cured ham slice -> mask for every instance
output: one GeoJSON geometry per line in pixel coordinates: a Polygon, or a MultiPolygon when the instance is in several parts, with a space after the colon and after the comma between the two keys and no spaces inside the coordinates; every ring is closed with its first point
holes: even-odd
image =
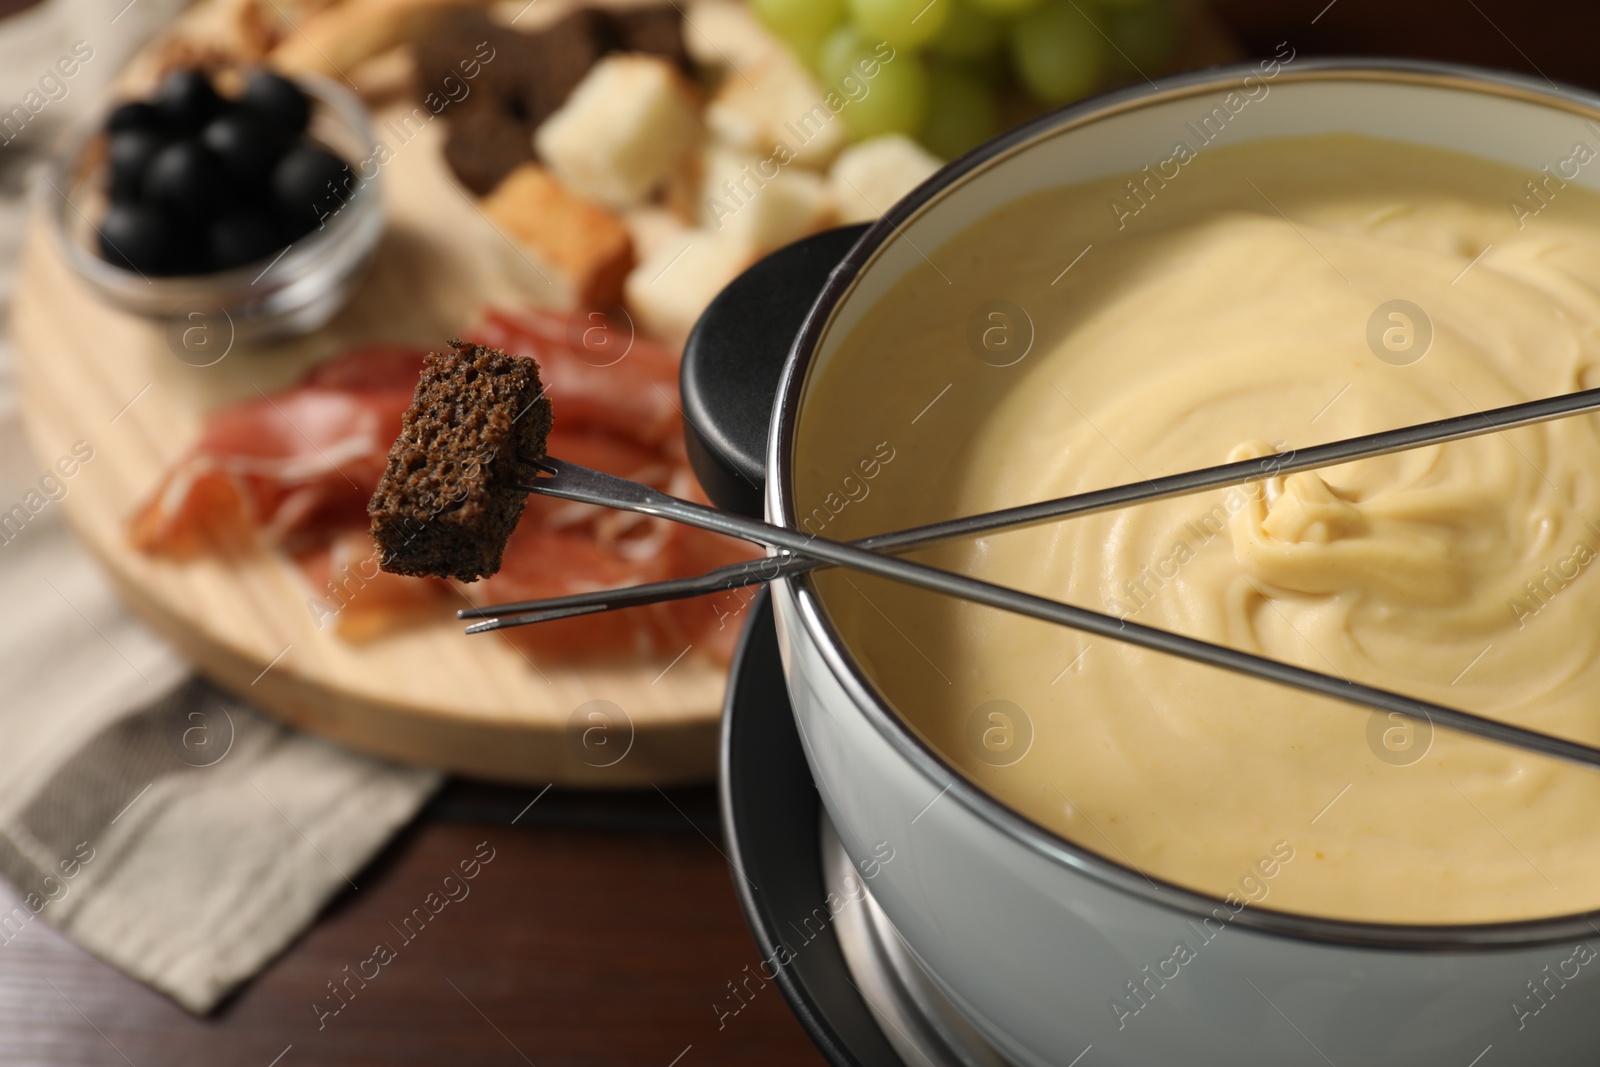
{"type": "Polygon", "coordinates": [[[366,506],[422,365],[422,349],[385,346],[354,349],[316,368],[290,390],[249,398],[214,412],[206,420],[199,440],[183,455],[132,519],[131,540],[139,550],[182,558],[204,552],[239,550],[252,542],[293,547],[326,539],[330,531],[364,527],[366,506]]]}
{"type": "MultiPolygon", "coordinates": [[[[196,443],[182,455],[130,521],[132,543],[147,553],[178,557],[267,549],[293,554],[314,590],[307,603],[319,624],[351,640],[368,640],[423,619],[447,618],[456,607],[568,594],[686,575],[757,553],[744,543],[650,518],[541,497],[531,498],[507,548],[500,573],[470,585],[379,572],[365,513],[421,371],[425,350],[413,346],[371,345],[351,349],[316,367],[289,389],[245,399],[210,414],[196,443]]],[[[537,359],[557,414],[548,445],[550,454],[703,501],[687,465],[680,437],[676,355],[601,318],[494,310],[470,335],[475,341],[537,359]]],[[[609,659],[638,656],[673,657],[688,649],[725,663],[731,655],[749,593],[600,614],[503,632],[535,660],[609,659]]]]}
{"type": "Polygon", "coordinates": [[[301,552],[296,558],[316,594],[306,601],[319,629],[329,629],[348,640],[357,642],[373,639],[428,619],[437,619],[452,601],[465,603],[447,581],[390,574],[379,569],[377,552],[365,528],[339,532],[329,543],[301,552]]]}
{"type": "Polygon", "coordinates": [[[676,451],[682,446],[678,385],[678,356],[623,327],[613,325],[598,313],[559,316],[537,310],[521,312],[491,310],[470,337],[476,342],[537,359],[557,411],[557,424],[569,428],[595,428],[646,445],[676,451]]]}

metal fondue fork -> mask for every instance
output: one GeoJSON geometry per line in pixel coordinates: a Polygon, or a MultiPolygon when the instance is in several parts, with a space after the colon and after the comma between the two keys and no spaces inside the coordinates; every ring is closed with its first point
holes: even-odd
{"type": "MultiPolygon", "coordinates": [[[[1600,389],[1592,389],[1314,446],[1306,449],[1246,460],[869,537],[851,543],[869,551],[904,551],[954,539],[1029,526],[1197,492],[1506,430],[1600,409],[1600,389]]],[[[724,566],[696,576],[564,596],[458,610],[458,618],[494,620],[467,628],[469,633],[519,626],[579,615],[715,593],[776,579],[801,575],[828,563],[809,555],[788,554],[724,566]]]]}
{"type": "MultiPolygon", "coordinates": [[[[1355,704],[1430,722],[1533,752],[1600,769],[1600,749],[1398,694],[1063,603],[845,543],[826,540],[677,498],[635,482],[548,457],[537,463],[543,474],[527,487],[530,492],[583,503],[636,512],[754,541],[809,557],[1146,648],[1355,704]]],[[[1426,439],[1382,447],[1374,455],[1430,442],[1426,439]]],[[[1584,403],[1600,408],[1600,391],[1590,391],[1584,403]]],[[[471,633],[495,628],[496,620],[468,628],[471,633]]],[[[1541,417],[1552,418],[1577,411],[1559,410],[1541,417]]],[[[1541,419],[1518,416],[1517,425],[1541,419]]],[[[1456,432],[1452,436],[1473,436],[1468,432],[1456,432]]]]}

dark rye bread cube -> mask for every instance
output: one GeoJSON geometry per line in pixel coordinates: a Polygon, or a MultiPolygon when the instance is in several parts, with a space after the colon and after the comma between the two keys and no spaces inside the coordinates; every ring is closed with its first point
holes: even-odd
{"type": "Polygon", "coordinates": [[[650,54],[669,60],[687,74],[693,74],[693,69],[685,46],[683,16],[675,4],[660,4],[649,6],[619,9],[611,12],[611,21],[618,41],[617,48],[622,51],[650,54]]]}
{"type": "Polygon", "coordinates": [[[368,511],[382,569],[399,575],[448,577],[470,581],[496,573],[507,541],[521,517],[527,494],[519,487],[534,473],[529,463],[543,456],[554,415],[534,361],[454,339],[448,353],[430,353],[368,511]]]}
{"type": "Polygon", "coordinates": [[[579,8],[551,25],[526,35],[527,44],[524,59],[526,121],[533,130],[563,104],[572,91],[602,57],[616,47],[615,29],[606,13],[598,10],[579,8]]]}
{"type": "Polygon", "coordinates": [[[511,171],[535,158],[531,131],[506,111],[495,107],[484,106],[460,110],[450,121],[443,156],[458,180],[476,196],[487,196],[511,171]]]}

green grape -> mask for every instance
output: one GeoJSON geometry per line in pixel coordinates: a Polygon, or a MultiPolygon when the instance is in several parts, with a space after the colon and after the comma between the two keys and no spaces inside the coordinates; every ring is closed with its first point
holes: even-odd
{"type": "Polygon", "coordinates": [[[856,61],[873,52],[860,31],[846,22],[824,38],[816,51],[816,71],[824,82],[835,83],[856,65],[856,61]]]}
{"type": "Polygon", "coordinates": [[[971,0],[973,6],[988,13],[1002,17],[1009,17],[1027,12],[1039,6],[1040,0],[971,0]]]}
{"type": "Polygon", "coordinates": [[[858,61],[872,54],[871,44],[857,27],[845,23],[831,31],[823,38],[816,52],[816,72],[830,87],[835,85],[848,73],[855,73],[855,66],[858,61]]]}
{"type": "Polygon", "coordinates": [[[850,14],[863,33],[872,39],[886,41],[896,48],[915,49],[925,45],[938,34],[948,17],[951,6],[950,0],[847,0],[850,14]]]}
{"type": "Polygon", "coordinates": [[[823,44],[829,37],[832,31],[825,31],[812,35],[792,35],[783,40],[789,51],[793,55],[814,74],[820,74],[820,57],[823,44]]]}
{"type": "Polygon", "coordinates": [[[1012,59],[1003,34],[1001,48],[991,54],[969,60],[961,61],[959,65],[997,89],[1003,96],[1016,79],[1013,73],[1012,59]]]}
{"type": "Polygon", "coordinates": [[[844,13],[844,0],[751,0],[753,10],[763,23],[790,44],[814,43],[842,20],[844,13]]]}
{"type": "Polygon", "coordinates": [[[1043,103],[1062,104],[1086,95],[1095,87],[1105,67],[1108,47],[1100,32],[1070,0],[1051,0],[1047,4],[1017,19],[1010,29],[1010,43],[1013,62],[1022,83],[1043,103]]]}
{"type": "Polygon", "coordinates": [[[928,77],[920,57],[908,51],[901,51],[890,61],[880,63],[876,74],[869,78],[854,74],[854,84],[861,87],[854,95],[850,91],[852,83],[846,80],[840,90],[850,100],[840,113],[855,139],[864,139],[888,133],[902,133],[914,136],[921,127],[927,107],[928,77]]]}
{"type": "Polygon", "coordinates": [[[985,140],[997,130],[999,123],[999,108],[994,91],[986,80],[969,69],[950,64],[939,64],[929,71],[927,109],[919,139],[930,151],[946,160],[953,159],[985,140]]]}
{"type": "Polygon", "coordinates": [[[961,60],[971,60],[991,56],[999,47],[1004,37],[1004,25],[996,15],[973,6],[973,0],[939,0],[950,5],[950,10],[939,33],[929,44],[930,51],[942,57],[961,60]]]}
{"type": "Polygon", "coordinates": [[[831,32],[818,50],[817,69],[826,91],[834,92],[847,101],[841,113],[852,135],[858,139],[891,132],[914,134],[921,124],[926,105],[926,72],[918,55],[907,49],[896,50],[880,40],[871,39],[855,26],[844,25],[831,32]]]}
{"type": "Polygon", "coordinates": [[[1153,67],[1165,60],[1177,42],[1179,34],[1179,20],[1170,3],[1165,0],[1145,0],[1137,5],[1121,5],[1107,12],[1104,19],[1106,32],[1116,46],[1132,64],[1139,68],[1153,67]]]}
{"type": "MultiPolygon", "coordinates": [[[[1101,87],[1117,86],[1141,80],[1140,68],[1132,53],[1123,48],[1112,34],[1112,24],[1115,13],[1127,9],[1103,7],[1084,7],[1083,12],[1102,37],[1104,45],[1102,50],[1103,64],[1098,81],[1101,87]]],[[[1101,0],[1102,3],[1117,3],[1121,0],[1101,0]]]]}

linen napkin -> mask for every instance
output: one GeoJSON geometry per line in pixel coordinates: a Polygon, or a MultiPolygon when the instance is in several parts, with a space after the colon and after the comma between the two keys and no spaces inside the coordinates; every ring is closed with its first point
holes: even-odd
{"type": "MultiPolygon", "coordinates": [[[[197,1013],[205,1013],[285,948],[335,894],[357,885],[361,867],[410,819],[439,785],[438,773],[382,763],[285,728],[190,673],[172,650],[122,609],[96,565],[70,538],[57,495],[72,490],[25,442],[8,341],[0,345],[0,515],[21,504],[32,514],[20,531],[0,527],[0,784],[0,873],[17,896],[8,912],[0,902],[0,952],[38,921],[50,922],[83,947],[197,1013]]],[[[51,0],[0,22],[0,317],[8,317],[26,215],[28,174],[67,123],[82,115],[142,41],[181,7],[181,0],[51,0]],[[67,79],[54,64],[80,41],[94,54],[67,79]]]]}

